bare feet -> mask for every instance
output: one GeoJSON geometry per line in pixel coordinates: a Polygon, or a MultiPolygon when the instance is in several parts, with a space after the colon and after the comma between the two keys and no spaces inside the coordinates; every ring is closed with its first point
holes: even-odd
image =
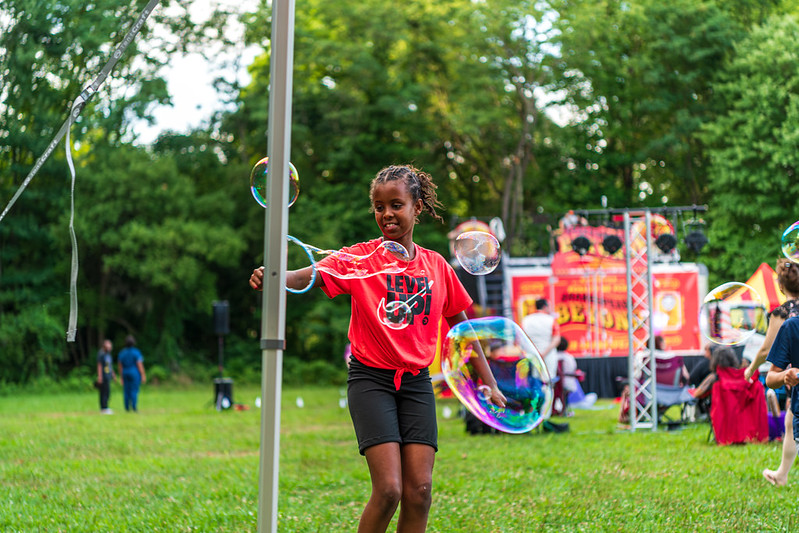
{"type": "Polygon", "coordinates": [[[763,477],[770,483],[775,486],[781,486],[786,485],[787,479],[782,479],[777,476],[777,471],[773,471],[768,469],[764,469],[762,473],[763,477]]]}

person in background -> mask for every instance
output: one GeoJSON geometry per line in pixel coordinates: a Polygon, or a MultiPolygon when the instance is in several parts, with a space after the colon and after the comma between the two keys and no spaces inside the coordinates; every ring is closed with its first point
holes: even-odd
{"type": "Polygon", "coordinates": [[[112,343],[109,339],[105,339],[97,355],[97,379],[96,384],[99,391],[99,397],[100,409],[102,414],[113,414],[113,410],[109,409],[110,389],[112,380],[117,378],[113,369],[112,349],[113,347],[112,343]]]}
{"type": "Polygon", "coordinates": [[[554,378],[557,374],[557,370],[558,358],[556,348],[560,342],[561,338],[559,326],[555,317],[551,314],[548,300],[542,298],[535,301],[536,312],[526,316],[522,320],[521,326],[523,330],[533,343],[546,364],[550,377],[554,378]]]}
{"type": "Polygon", "coordinates": [[[576,392],[580,387],[578,379],[579,374],[576,360],[573,355],[568,352],[569,341],[563,336],[558,343],[557,350],[558,361],[564,376],[563,381],[563,386],[567,393],[567,395],[576,392]]]}
{"type": "Polygon", "coordinates": [[[146,375],[143,363],[143,357],[140,351],[136,346],[136,340],[132,335],[128,335],[125,340],[125,346],[118,355],[118,365],[123,384],[125,410],[128,411],[138,412],[138,397],[140,385],[146,382],[146,375]]]}
{"type": "MultiPolygon", "coordinates": [[[[748,380],[754,375],[760,365],[767,360],[773,364],[769,376],[774,369],[775,364],[771,357],[778,335],[786,321],[792,317],[799,316],[799,265],[781,257],[777,262],[775,270],[777,277],[778,286],[786,297],[786,301],[771,312],[765,339],[760,349],[745,371],[745,376],[748,380]]],[[[783,440],[781,461],[777,470],[764,469],[761,474],[771,484],[777,486],[785,485],[791,468],[797,455],[796,443],[791,436],[794,429],[794,411],[791,406],[795,400],[793,390],[790,396],[786,401],[785,434],[783,440]]],[[[781,384],[774,387],[769,384],[767,376],[766,385],[771,388],[780,388],[781,384]]]]}
{"type": "Polygon", "coordinates": [[[704,358],[695,364],[693,368],[690,372],[688,381],[689,385],[696,387],[710,374],[710,362],[712,355],[712,345],[709,343],[704,346],[703,352],[704,358]]]}

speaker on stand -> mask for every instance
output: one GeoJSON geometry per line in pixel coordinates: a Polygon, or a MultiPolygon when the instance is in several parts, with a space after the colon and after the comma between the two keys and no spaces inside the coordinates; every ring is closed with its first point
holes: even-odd
{"type": "Polygon", "coordinates": [[[219,411],[233,407],[233,393],[232,395],[233,379],[224,377],[224,335],[229,334],[229,305],[227,301],[215,301],[213,304],[213,322],[214,332],[218,339],[218,362],[219,378],[214,379],[214,402],[215,408],[219,411]]]}

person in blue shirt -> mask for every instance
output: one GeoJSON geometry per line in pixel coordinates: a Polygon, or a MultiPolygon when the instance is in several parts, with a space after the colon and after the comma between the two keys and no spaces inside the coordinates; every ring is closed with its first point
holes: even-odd
{"type": "Polygon", "coordinates": [[[140,385],[146,382],[146,375],[143,363],[143,357],[140,351],[136,346],[135,338],[131,335],[128,335],[125,340],[125,346],[118,355],[118,365],[123,384],[125,411],[138,412],[138,396],[140,385]]]}
{"type": "MultiPolygon", "coordinates": [[[[791,317],[786,320],[778,332],[770,350],[767,359],[772,365],[766,377],[766,385],[774,390],[784,385],[791,387],[791,409],[794,416],[793,431],[793,437],[795,441],[799,438],[799,386],[799,359],[799,317],[791,317]]],[[[786,439],[791,437],[786,435],[786,439]]]]}

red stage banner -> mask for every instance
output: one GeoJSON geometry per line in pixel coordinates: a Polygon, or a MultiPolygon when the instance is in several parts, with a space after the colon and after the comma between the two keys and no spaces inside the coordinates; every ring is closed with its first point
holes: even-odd
{"type": "MultiPolygon", "coordinates": [[[[555,275],[550,267],[511,267],[506,270],[510,281],[513,319],[520,324],[523,317],[535,311],[535,299],[548,298],[560,326],[561,333],[569,342],[569,352],[578,357],[628,356],[628,328],[626,271],[615,263],[615,268],[564,269],[555,275]]],[[[653,264],[653,318],[656,334],[662,335],[670,352],[689,354],[701,354],[701,340],[698,320],[700,303],[699,268],[694,264],[653,264]]]]}

